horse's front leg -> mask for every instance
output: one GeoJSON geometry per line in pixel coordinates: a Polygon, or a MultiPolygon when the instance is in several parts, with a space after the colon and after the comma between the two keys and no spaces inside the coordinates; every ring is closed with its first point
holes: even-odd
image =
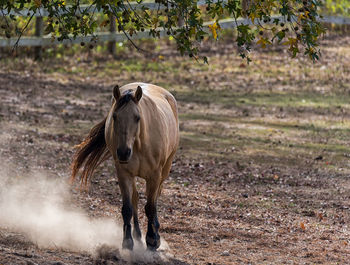
{"type": "Polygon", "coordinates": [[[146,182],[146,186],[147,202],[145,208],[145,212],[148,219],[148,225],[146,237],[146,242],[148,249],[152,250],[156,250],[160,245],[160,237],[158,231],[160,226],[158,221],[157,212],[157,202],[159,187],[160,178],[156,180],[149,180],[146,182]]]}
{"type": "Polygon", "coordinates": [[[122,194],[123,205],[122,208],[122,215],[124,224],[123,225],[123,238],[122,247],[131,250],[133,249],[134,242],[131,233],[131,219],[133,215],[133,209],[131,201],[132,195],[132,191],[133,179],[132,177],[127,175],[121,174],[118,171],[118,176],[120,189],[122,194]]]}
{"type": "Polygon", "coordinates": [[[139,197],[136,186],[135,179],[133,181],[133,193],[132,197],[133,213],[134,226],[133,235],[134,239],[141,241],[142,234],[139,226],[138,213],[138,205],[139,197]]]}

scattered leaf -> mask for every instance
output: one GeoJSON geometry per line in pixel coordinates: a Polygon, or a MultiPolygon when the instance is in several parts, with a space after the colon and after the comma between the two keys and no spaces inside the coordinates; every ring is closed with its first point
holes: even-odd
{"type": "Polygon", "coordinates": [[[318,217],[321,222],[324,218],[322,213],[319,213],[318,216],[318,217]]]}

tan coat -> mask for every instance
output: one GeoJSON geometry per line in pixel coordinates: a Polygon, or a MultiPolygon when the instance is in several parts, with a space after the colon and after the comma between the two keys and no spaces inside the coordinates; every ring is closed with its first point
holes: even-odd
{"type": "Polygon", "coordinates": [[[128,90],[136,91],[137,86],[141,86],[143,92],[142,97],[138,105],[140,114],[140,125],[135,140],[133,148],[133,154],[128,164],[119,164],[116,154],[117,144],[113,129],[114,125],[113,113],[115,113],[117,104],[115,99],[106,120],[105,135],[106,143],[107,147],[111,153],[116,164],[117,170],[117,175],[119,170],[125,170],[133,176],[138,176],[145,179],[152,178],[157,171],[161,170],[161,183],[167,177],[169,164],[167,166],[167,161],[173,157],[179,144],[179,130],[176,100],[168,91],[158,86],[142,83],[131,83],[120,88],[121,95],[128,90]]]}

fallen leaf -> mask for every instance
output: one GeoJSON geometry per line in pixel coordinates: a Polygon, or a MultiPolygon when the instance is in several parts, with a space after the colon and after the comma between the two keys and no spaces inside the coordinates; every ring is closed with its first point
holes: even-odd
{"type": "Polygon", "coordinates": [[[318,217],[321,222],[324,218],[322,213],[319,213],[318,216],[318,217]]]}

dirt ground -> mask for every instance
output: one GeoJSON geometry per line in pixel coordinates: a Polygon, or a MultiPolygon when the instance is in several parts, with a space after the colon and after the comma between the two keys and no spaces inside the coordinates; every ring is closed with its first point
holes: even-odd
{"type": "MultiPolygon", "coordinates": [[[[160,85],[172,92],[178,100],[180,117],[181,143],[159,203],[160,234],[167,242],[173,257],[167,262],[159,260],[158,264],[347,264],[350,257],[350,181],[349,177],[350,107],[350,37],[334,36],[322,40],[322,60],[316,64],[302,58],[293,59],[277,48],[255,52],[252,56],[253,62],[249,65],[239,59],[233,44],[202,47],[209,58],[210,65],[204,65],[176,55],[169,43],[155,44],[151,42],[145,44],[147,48],[156,50],[161,56],[146,58],[124,45],[116,60],[107,55],[82,51],[47,57],[41,62],[35,62],[29,58],[1,58],[0,63],[0,155],[3,164],[14,164],[19,172],[38,169],[50,172],[50,176],[67,180],[70,174],[69,167],[74,151],[73,146],[80,142],[92,126],[105,116],[110,106],[112,86],[137,81],[149,82],[160,85]]],[[[0,226],[0,264],[125,264],[118,255],[98,256],[56,248],[41,248],[22,234],[0,226]]],[[[88,192],[78,192],[72,187],[74,205],[84,209],[91,217],[112,216],[120,223],[121,197],[112,163],[106,162],[95,174],[88,192]]],[[[144,184],[141,179],[138,184],[141,190],[140,221],[145,232],[146,218],[142,209],[145,203],[144,184]]]]}

